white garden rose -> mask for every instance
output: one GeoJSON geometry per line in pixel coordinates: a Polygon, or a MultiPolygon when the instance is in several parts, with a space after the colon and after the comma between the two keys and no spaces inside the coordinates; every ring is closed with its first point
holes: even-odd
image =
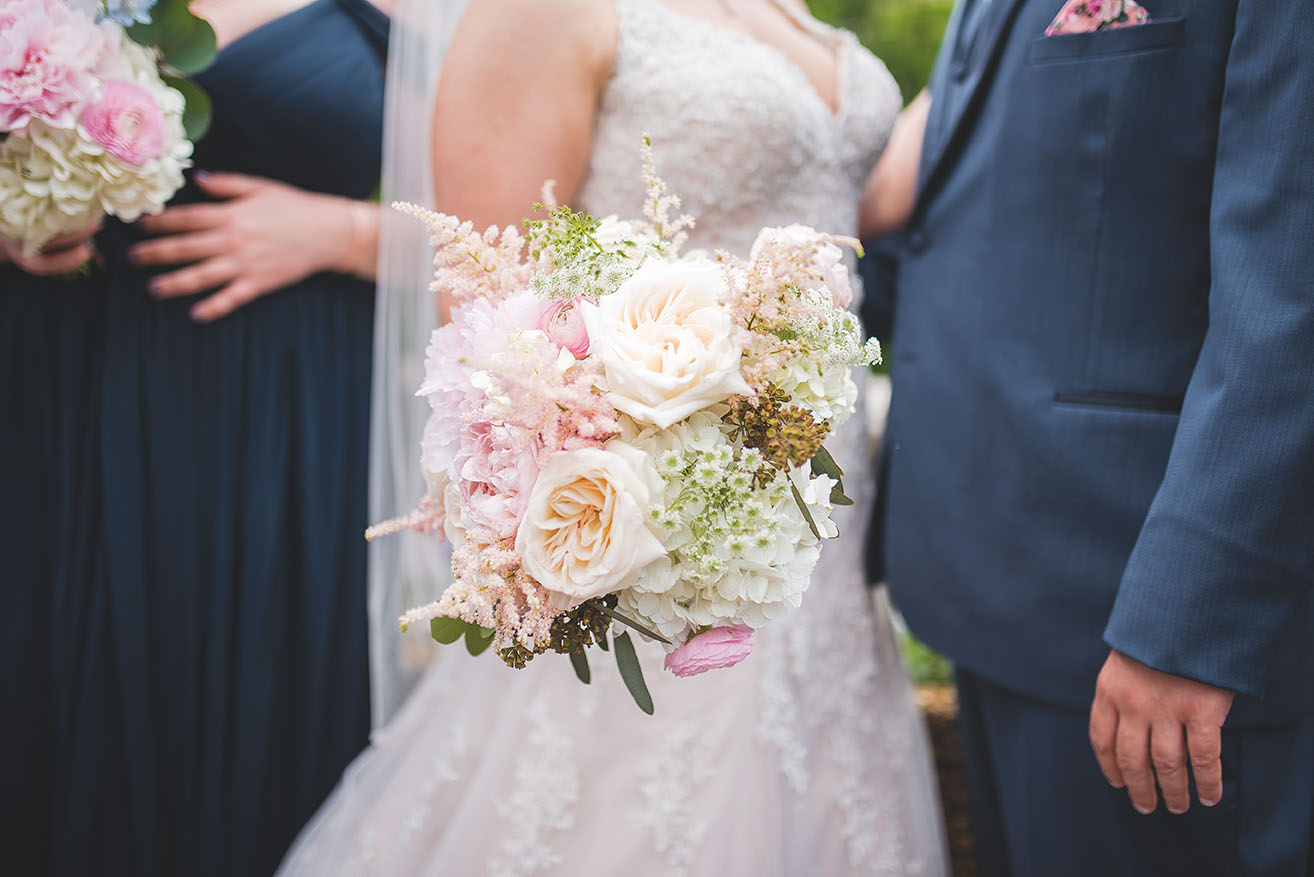
{"type": "Polygon", "coordinates": [[[824,235],[811,228],[801,225],[766,228],[761,231],[750,252],[750,259],[756,259],[763,248],[774,243],[797,247],[813,247],[815,255],[809,268],[814,277],[815,286],[810,287],[829,292],[836,307],[847,308],[853,300],[853,285],[844,257],[844,251],[824,235]]]}
{"type": "Polygon", "coordinates": [[[602,297],[596,305],[584,301],[581,307],[592,350],[604,366],[606,397],[619,410],[637,420],[665,428],[691,414],[734,395],[752,393],[741,374],[742,347],[732,339],[732,322],[724,303],[726,284],[720,267],[708,258],[675,263],[649,262],[636,271],[615,293],[602,297]]]}
{"type": "Polygon", "coordinates": [[[525,570],[550,592],[553,606],[566,610],[592,598],[612,593],[633,584],[645,567],[666,555],[666,550],[647,522],[649,503],[663,486],[647,455],[615,439],[600,449],[589,448],[553,453],[539,473],[516,536],[515,548],[525,570]]]}

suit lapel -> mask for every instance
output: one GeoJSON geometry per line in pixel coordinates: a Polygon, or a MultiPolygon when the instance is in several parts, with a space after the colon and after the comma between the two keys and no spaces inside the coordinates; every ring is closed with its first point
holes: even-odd
{"type": "Polygon", "coordinates": [[[964,117],[978,99],[983,83],[993,69],[1005,35],[1024,0],[993,0],[977,33],[966,37],[967,43],[962,63],[956,62],[954,48],[960,40],[959,31],[963,27],[962,2],[958,7],[951,22],[935,75],[933,95],[953,94],[950,105],[937,111],[933,103],[932,118],[919,172],[919,193],[924,193],[940,168],[950,146],[962,133],[964,117]]]}

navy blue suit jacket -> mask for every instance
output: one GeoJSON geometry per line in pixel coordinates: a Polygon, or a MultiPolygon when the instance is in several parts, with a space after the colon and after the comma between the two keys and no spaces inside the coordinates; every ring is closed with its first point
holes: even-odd
{"type": "Polygon", "coordinates": [[[913,630],[967,668],[1014,689],[1059,705],[1085,710],[1110,646],[1150,666],[1239,692],[1233,725],[1283,722],[1314,710],[1314,120],[1314,3],[1309,0],[1146,0],[1152,24],[1057,38],[1042,35],[1063,0],[995,0],[972,38],[961,33],[962,5],[954,14],[932,82],[933,107],[924,146],[918,207],[896,249],[893,285],[870,284],[874,329],[892,334],[894,395],[883,463],[882,512],[872,551],[913,630]]]}

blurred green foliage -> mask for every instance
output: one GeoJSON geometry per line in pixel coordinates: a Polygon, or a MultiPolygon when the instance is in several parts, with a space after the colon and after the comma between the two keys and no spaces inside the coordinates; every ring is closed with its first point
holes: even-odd
{"type": "Polygon", "coordinates": [[[909,100],[927,84],[954,0],[808,0],[812,12],[820,19],[853,31],[865,45],[884,61],[901,88],[905,101],[909,100]]]}
{"type": "Polygon", "coordinates": [[[946,658],[933,651],[909,633],[905,633],[901,638],[900,644],[907,674],[916,685],[953,685],[953,663],[946,658]]]}

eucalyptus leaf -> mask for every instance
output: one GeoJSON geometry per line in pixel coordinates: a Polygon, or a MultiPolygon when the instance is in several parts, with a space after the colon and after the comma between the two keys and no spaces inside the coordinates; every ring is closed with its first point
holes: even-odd
{"type": "Polygon", "coordinates": [[[841,486],[837,484],[832,487],[830,496],[830,500],[833,505],[840,506],[851,506],[855,502],[845,494],[841,486]]]}
{"type": "Polygon", "coordinates": [[[485,636],[483,631],[487,630],[477,625],[466,623],[465,643],[468,653],[473,656],[478,656],[488,649],[492,643],[492,636],[485,636]]]}
{"type": "Polygon", "coordinates": [[[466,634],[467,623],[459,619],[447,617],[438,617],[430,620],[430,631],[432,638],[440,644],[447,645],[454,643],[466,634]]]}
{"type": "Polygon", "coordinates": [[[159,44],[161,36],[161,29],[156,18],[152,18],[150,22],[145,23],[135,22],[125,30],[127,34],[135,43],[144,47],[152,47],[159,44]]]}
{"type": "Polygon", "coordinates": [[[208,130],[211,121],[212,111],[210,100],[203,90],[193,82],[183,77],[165,74],[162,78],[165,84],[181,93],[185,102],[185,107],[182,121],[187,138],[193,142],[200,140],[208,130]]]}
{"type": "Polygon", "coordinates": [[[810,528],[814,536],[819,540],[822,538],[814,519],[803,498],[796,485],[791,480],[790,488],[798,506],[810,528]]]}
{"type": "Polygon", "coordinates": [[[599,602],[595,604],[598,609],[608,616],[624,625],[653,639],[669,645],[670,641],[661,635],[645,627],[637,622],[599,602]]]}
{"type": "Polygon", "coordinates": [[[215,57],[217,46],[216,35],[210,24],[202,19],[193,19],[193,25],[188,33],[161,47],[165,63],[181,73],[190,74],[198,73],[207,68],[215,57]]]}
{"type": "Polygon", "coordinates": [[[591,683],[591,674],[585,650],[581,649],[569,652],[569,656],[575,672],[580,681],[585,684],[591,683]]]}
{"type": "Polygon", "coordinates": [[[610,647],[608,639],[605,633],[602,637],[597,640],[597,644],[601,650],[605,652],[610,650],[610,647]]]}
{"type": "Polygon", "coordinates": [[[811,468],[814,475],[824,474],[838,481],[842,481],[844,473],[827,450],[821,445],[811,460],[811,468]]]}
{"type": "Polygon", "coordinates": [[[618,668],[625,684],[639,708],[649,715],[654,715],[654,706],[649,692],[647,688],[632,640],[628,632],[615,638],[615,652],[618,668]]]}

